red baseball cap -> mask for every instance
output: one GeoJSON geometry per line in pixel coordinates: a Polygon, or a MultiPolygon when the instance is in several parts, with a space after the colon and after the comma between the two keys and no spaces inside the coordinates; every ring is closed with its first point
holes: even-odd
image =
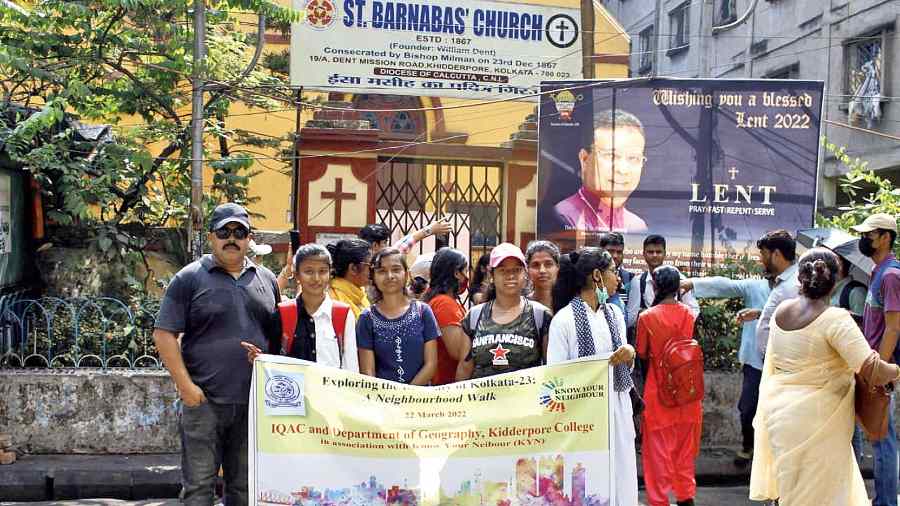
{"type": "Polygon", "coordinates": [[[495,268],[501,264],[506,258],[514,258],[520,261],[525,266],[527,266],[524,254],[523,253],[520,248],[510,243],[502,243],[492,249],[490,256],[490,267],[495,268]]]}

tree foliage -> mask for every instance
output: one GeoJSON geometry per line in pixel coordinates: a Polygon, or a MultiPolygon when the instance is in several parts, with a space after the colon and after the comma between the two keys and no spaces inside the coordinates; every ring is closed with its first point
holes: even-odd
{"type": "MultiPolygon", "coordinates": [[[[696,338],[703,348],[706,369],[727,370],[735,370],[740,367],[738,353],[740,348],[742,327],[736,320],[737,312],[744,308],[743,300],[739,298],[725,299],[704,298],[699,300],[700,312],[696,327],[696,338]]],[[[752,277],[760,277],[763,273],[759,263],[747,255],[730,255],[707,272],[707,276],[720,276],[732,279],[752,277]]]]}
{"type": "MultiPolygon", "coordinates": [[[[182,224],[186,218],[190,195],[190,114],[192,62],[192,3],[173,0],[42,0],[21,11],[0,4],[0,156],[30,172],[41,185],[48,217],[58,224],[89,225],[99,250],[110,258],[143,248],[142,232],[152,227],[182,224]],[[77,135],[75,126],[63,118],[72,118],[86,124],[112,124],[115,138],[110,142],[86,143],[77,135]]],[[[214,1],[208,4],[207,26],[208,56],[201,71],[212,87],[205,99],[207,158],[215,174],[206,200],[209,207],[224,199],[246,203],[249,178],[254,174],[259,146],[280,146],[280,141],[229,126],[228,111],[237,102],[256,108],[284,107],[283,101],[291,98],[283,76],[260,68],[243,75],[258,38],[254,29],[240,30],[241,23],[255,25],[255,14],[282,26],[298,16],[268,0],[214,1]]]]}
{"type": "Polygon", "coordinates": [[[845,147],[828,142],[823,136],[823,142],[826,149],[849,170],[839,181],[840,188],[850,199],[849,204],[838,209],[839,213],[830,217],[819,215],[817,221],[819,226],[843,229],[853,233],[849,228],[858,224],[871,214],[880,213],[886,213],[895,216],[900,215],[900,188],[896,188],[889,179],[879,176],[868,167],[868,162],[848,155],[845,147]]]}

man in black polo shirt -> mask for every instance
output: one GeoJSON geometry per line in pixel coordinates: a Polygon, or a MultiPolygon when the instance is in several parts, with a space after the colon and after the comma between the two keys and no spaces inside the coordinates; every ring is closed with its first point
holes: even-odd
{"type": "Polygon", "coordinates": [[[226,487],[225,506],[248,505],[248,402],[251,368],[240,342],[247,341],[262,349],[276,350],[281,329],[276,318],[276,304],[280,297],[275,275],[269,270],[250,261],[246,256],[250,240],[250,224],[247,210],[236,204],[228,203],[217,206],[212,216],[209,237],[212,253],[186,266],[174,276],[162,301],[153,336],[159,354],[173,379],[182,402],[180,429],[182,445],[182,474],[185,505],[213,505],[213,485],[219,466],[223,468],[226,487]],[[177,339],[182,334],[180,346],[177,339]]]}

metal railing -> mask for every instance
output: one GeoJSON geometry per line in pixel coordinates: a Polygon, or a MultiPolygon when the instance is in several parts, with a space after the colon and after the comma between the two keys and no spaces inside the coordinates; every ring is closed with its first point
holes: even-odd
{"type": "Polygon", "coordinates": [[[46,368],[160,368],[161,364],[153,344],[152,333],[157,307],[130,306],[115,298],[78,298],[68,299],[46,297],[38,299],[19,299],[0,306],[0,367],[7,368],[39,367],[46,368]]]}

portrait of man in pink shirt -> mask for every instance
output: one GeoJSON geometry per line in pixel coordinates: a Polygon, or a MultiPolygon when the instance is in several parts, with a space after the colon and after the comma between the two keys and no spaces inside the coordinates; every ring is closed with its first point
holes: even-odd
{"type": "Polygon", "coordinates": [[[611,109],[594,113],[594,125],[593,144],[586,149],[582,148],[578,155],[581,168],[581,186],[578,191],[556,204],[554,210],[557,218],[564,229],[608,232],[639,233],[647,231],[647,226],[643,219],[628,210],[625,206],[628,199],[638,186],[646,159],[644,155],[645,137],[643,126],[639,119],[629,112],[611,109]]]}

